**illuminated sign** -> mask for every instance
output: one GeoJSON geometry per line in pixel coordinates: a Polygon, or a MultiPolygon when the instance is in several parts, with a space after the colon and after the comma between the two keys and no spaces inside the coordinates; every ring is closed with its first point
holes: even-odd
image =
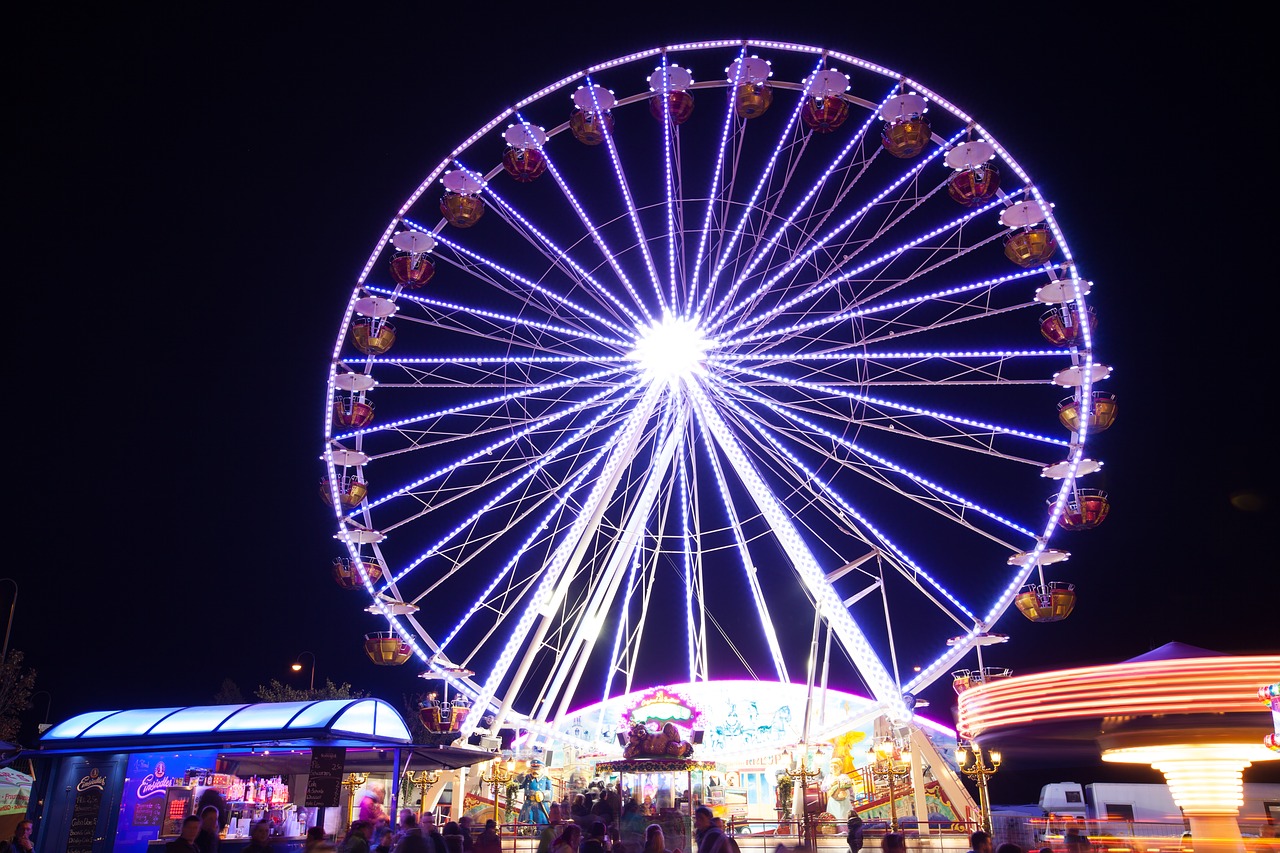
{"type": "Polygon", "coordinates": [[[680,693],[664,687],[658,687],[643,694],[629,707],[622,713],[621,718],[628,729],[633,723],[642,722],[652,728],[654,724],[660,726],[670,721],[687,730],[702,728],[702,712],[689,700],[680,693]]]}

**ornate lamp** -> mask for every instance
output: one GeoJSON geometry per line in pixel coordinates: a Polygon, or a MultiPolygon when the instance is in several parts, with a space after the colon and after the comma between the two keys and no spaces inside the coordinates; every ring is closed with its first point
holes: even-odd
{"type": "Polygon", "coordinates": [[[965,775],[976,780],[978,786],[981,821],[983,829],[989,833],[993,832],[988,787],[988,778],[996,773],[1002,761],[1002,754],[996,750],[989,750],[985,757],[977,741],[970,743],[968,747],[963,746],[957,747],[956,756],[958,768],[965,775]],[[990,760],[989,766],[985,760],[990,760]]]}

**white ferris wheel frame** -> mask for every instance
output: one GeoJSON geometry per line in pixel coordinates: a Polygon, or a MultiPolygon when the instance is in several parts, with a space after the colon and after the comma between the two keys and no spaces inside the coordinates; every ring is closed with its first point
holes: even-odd
{"type": "MultiPolygon", "coordinates": [[[[668,384],[653,382],[645,389],[636,388],[640,398],[599,471],[572,528],[562,537],[491,672],[478,680],[456,675],[441,675],[475,700],[477,709],[496,711],[495,728],[516,711],[512,705],[552,618],[548,602],[562,600],[575,563],[582,560],[587,538],[621,481],[622,471],[667,388],[680,386],[684,403],[670,413],[664,436],[655,438],[657,464],[664,473],[680,468],[675,459],[677,442],[690,418],[697,417],[714,440],[759,513],[766,520],[823,617],[854,662],[878,703],[877,709],[898,721],[911,718],[906,695],[916,693],[951,670],[968,652],[981,645],[1034,571],[1049,560],[1047,546],[1075,481],[1084,452],[1092,385],[1101,373],[1093,358],[1089,326],[1084,324],[1085,345],[1070,352],[1082,408],[1081,427],[1072,438],[1058,492],[1033,547],[1024,552],[1004,591],[936,660],[902,683],[873,649],[830,581],[832,570],[824,570],[796,528],[791,515],[764,482],[700,384],[685,377],[668,384]]],[[[419,227],[408,216],[412,208],[473,145],[519,117],[525,108],[596,74],[651,58],[666,62],[666,56],[710,50],[774,51],[804,54],[877,74],[952,114],[977,137],[992,144],[1000,163],[1019,179],[1023,193],[1040,205],[1063,258],[1054,268],[1070,276],[1062,280],[1083,312],[1088,284],[1080,281],[1075,259],[1046,199],[1014,159],[977,121],[921,82],[845,53],[792,43],[750,40],[719,40],[656,47],[600,63],[560,79],[497,114],[450,153],[428,175],[392,217],[360,273],[347,304],[332,355],[325,400],[325,461],[338,523],[337,538],[356,562],[378,543],[362,541],[361,528],[339,502],[335,434],[331,402],[340,391],[344,346],[360,300],[370,296],[365,284],[398,228],[419,227]]],[[[404,603],[375,589],[366,576],[365,585],[374,602],[370,610],[383,614],[423,663],[438,664],[444,659],[432,635],[404,603]]],[[[656,498],[660,478],[652,475],[646,483],[630,517],[636,524],[621,531],[601,588],[616,592],[656,498]]],[[[577,667],[557,672],[557,688],[563,697],[558,707],[547,701],[540,714],[519,715],[523,724],[540,733],[565,739],[555,727],[581,674],[583,655],[577,667]]],[[[642,234],[637,239],[650,273],[657,268],[642,234]]],[[[733,81],[723,80],[693,84],[692,89],[727,88],[733,81]]],[[[649,98],[650,91],[619,98],[616,107],[649,98]]],[[[802,82],[769,81],[776,90],[802,89],[802,82]]],[[[875,111],[877,103],[846,94],[846,100],[875,111]]],[[[481,713],[471,714],[463,734],[470,734],[480,723],[481,713]]],[[[637,215],[624,181],[622,191],[639,230],[637,215]]],[[[486,182],[502,171],[500,165],[476,179],[486,182]]],[[[550,138],[567,130],[568,122],[547,132],[550,138]]],[[[590,618],[579,622],[578,632],[585,637],[590,618]]],[[[598,616],[607,594],[592,604],[598,616]]],[[[558,260],[572,264],[566,250],[558,260]]],[[[670,287],[677,286],[673,267],[670,287]]],[[[364,367],[371,374],[372,358],[364,367]]]]}

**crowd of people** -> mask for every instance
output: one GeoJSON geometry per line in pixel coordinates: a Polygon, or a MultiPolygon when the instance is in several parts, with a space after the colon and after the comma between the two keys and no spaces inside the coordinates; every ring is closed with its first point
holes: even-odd
{"type": "MultiPolygon", "coordinates": [[[[393,828],[387,819],[359,818],[351,823],[337,849],[341,853],[500,853],[501,846],[496,822],[490,818],[479,833],[474,831],[474,822],[470,816],[464,816],[457,821],[449,821],[438,827],[433,814],[429,812],[422,815],[421,820],[413,809],[405,808],[400,811],[398,824],[393,828]]],[[[322,829],[314,827],[303,850],[309,853],[335,849],[326,846],[322,829]]]]}
{"type": "MultiPolygon", "coordinates": [[[[538,843],[536,853],[740,853],[737,839],[706,805],[694,808],[694,837],[691,851],[669,845],[661,814],[652,798],[626,797],[615,787],[594,787],[562,802],[550,801],[540,810],[544,819],[536,824],[538,843]]],[[[340,853],[501,853],[502,845],[495,819],[487,820],[482,831],[477,832],[469,815],[439,826],[430,811],[419,818],[414,809],[402,808],[394,828],[378,802],[361,802],[360,819],[353,821],[336,849],[340,853]]],[[[970,836],[970,853],[1054,853],[1051,849],[1026,850],[1011,841],[995,846],[989,832],[977,831],[970,836]]],[[[850,853],[863,853],[866,825],[856,811],[848,819],[846,839],[850,853]]],[[[906,853],[908,840],[904,833],[888,832],[879,839],[880,853],[906,853]]],[[[304,851],[311,853],[336,850],[332,842],[325,841],[322,829],[313,829],[304,851]]],[[[1088,841],[1081,834],[1069,832],[1064,840],[1067,853],[1088,853],[1088,841]]],[[[778,844],[772,853],[811,853],[811,843],[802,838],[798,845],[778,844]]]]}
{"type": "MultiPolygon", "coordinates": [[[[968,853],[1033,853],[1012,842],[1005,842],[995,846],[991,834],[983,830],[979,830],[972,833],[969,838],[970,848],[968,853]]],[[[848,820],[848,829],[846,837],[850,853],[861,853],[864,846],[864,822],[855,812],[848,820]]],[[[907,838],[902,832],[888,832],[880,840],[881,853],[907,853],[907,838]]],[[[1070,830],[1065,840],[1066,853],[1087,853],[1089,848],[1088,839],[1078,829],[1072,834],[1070,830]]],[[[1042,847],[1036,853],[1054,853],[1051,847],[1042,847]]],[[[783,845],[774,853],[785,853],[783,845]]]]}

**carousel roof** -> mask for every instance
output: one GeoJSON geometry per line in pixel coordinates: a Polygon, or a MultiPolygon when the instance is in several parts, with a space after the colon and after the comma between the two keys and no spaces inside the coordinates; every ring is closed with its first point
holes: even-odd
{"type": "Polygon", "coordinates": [[[290,741],[355,739],[364,742],[411,743],[407,724],[391,705],[379,698],[353,699],[96,711],[80,714],[53,727],[40,738],[41,748],[60,748],[74,745],[95,746],[122,741],[163,743],[180,742],[243,742],[268,736],[290,741]]]}

